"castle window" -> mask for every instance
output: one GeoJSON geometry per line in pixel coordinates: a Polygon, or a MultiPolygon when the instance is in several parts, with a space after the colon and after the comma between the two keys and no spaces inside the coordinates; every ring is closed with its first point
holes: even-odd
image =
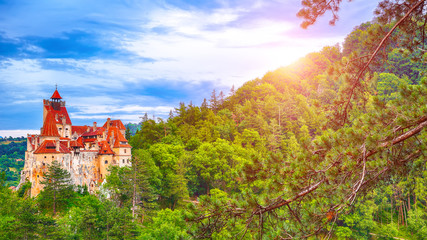
{"type": "Polygon", "coordinates": [[[126,153],[126,149],[124,149],[124,153],[126,153]]]}
{"type": "Polygon", "coordinates": [[[63,130],[61,129],[63,128],[59,128],[59,131],[63,130]]]}
{"type": "Polygon", "coordinates": [[[47,156],[44,156],[44,158],[47,158],[47,156]]]}
{"type": "Polygon", "coordinates": [[[108,160],[105,160],[105,164],[108,164],[108,160]]]}
{"type": "Polygon", "coordinates": [[[55,156],[52,156],[52,160],[54,157],[55,156]]]}
{"type": "Polygon", "coordinates": [[[39,175],[37,175],[37,178],[39,178],[39,175]]]}
{"type": "Polygon", "coordinates": [[[68,131],[68,128],[64,129],[67,131],[68,131]]]}
{"type": "Polygon", "coordinates": [[[122,162],[125,163],[125,160],[123,158],[122,162]]]}

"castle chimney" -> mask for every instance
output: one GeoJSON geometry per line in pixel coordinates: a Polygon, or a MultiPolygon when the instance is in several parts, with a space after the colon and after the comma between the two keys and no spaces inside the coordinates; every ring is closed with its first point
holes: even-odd
{"type": "Polygon", "coordinates": [[[107,118],[107,124],[106,122],[107,128],[107,132],[109,130],[110,124],[111,119],[109,118],[107,118]]]}
{"type": "Polygon", "coordinates": [[[91,131],[90,130],[90,126],[87,126],[87,132],[91,131]]]}
{"type": "Polygon", "coordinates": [[[111,137],[111,145],[113,145],[114,147],[115,141],[114,132],[113,130],[111,137]]]}
{"type": "Polygon", "coordinates": [[[96,131],[97,125],[97,123],[95,122],[93,122],[93,131],[96,131]]]}
{"type": "Polygon", "coordinates": [[[27,135],[27,151],[31,151],[33,150],[32,148],[32,144],[34,144],[34,139],[29,137],[31,136],[28,134],[27,135]],[[31,142],[29,141],[31,138],[31,142]]]}

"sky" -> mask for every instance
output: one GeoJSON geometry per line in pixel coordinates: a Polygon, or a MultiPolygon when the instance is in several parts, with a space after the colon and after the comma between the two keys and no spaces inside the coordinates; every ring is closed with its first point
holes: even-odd
{"type": "Polygon", "coordinates": [[[306,30],[300,28],[301,19],[295,15],[301,7],[300,0],[219,0],[215,1],[173,0],[147,1],[139,0],[0,0],[0,136],[24,136],[28,133],[37,133],[42,125],[43,99],[49,99],[56,87],[66,104],[73,125],[91,125],[95,121],[102,125],[108,118],[121,119],[123,123],[138,122],[143,115],[167,118],[169,112],[182,103],[200,105],[204,98],[209,99],[212,91],[223,91],[226,96],[233,85],[237,88],[245,82],[262,76],[269,71],[288,65],[311,52],[320,51],[322,47],[342,43],[345,37],[356,26],[371,19],[378,1],[364,0],[344,1],[339,14],[340,18],[334,27],[329,25],[330,16],[326,15],[306,30]]]}

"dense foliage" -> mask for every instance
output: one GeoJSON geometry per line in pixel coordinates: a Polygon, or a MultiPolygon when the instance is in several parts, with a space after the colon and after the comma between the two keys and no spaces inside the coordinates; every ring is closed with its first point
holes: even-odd
{"type": "Polygon", "coordinates": [[[25,153],[27,146],[26,139],[22,138],[2,138],[0,141],[0,171],[5,172],[6,176],[7,184],[11,186],[18,186],[20,179],[20,173],[24,165],[25,153]]]}
{"type": "MultiPolygon", "coordinates": [[[[269,72],[261,78],[249,81],[236,90],[232,88],[227,96],[215,91],[199,105],[181,103],[167,120],[143,118],[137,126],[129,125],[128,132],[133,156],[131,168],[113,167],[97,195],[88,195],[84,186],[71,191],[66,183],[53,197],[52,188],[48,187],[35,199],[26,199],[29,183],[14,193],[7,189],[5,175],[1,175],[0,202],[0,235],[7,239],[185,239],[193,238],[211,239],[284,239],[317,237],[332,237],[338,239],[359,239],[400,237],[407,239],[427,239],[427,171],[426,167],[427,143],[427,57],[424,34],[426,26],[415,14],[410,21],[416,21],[416,27],[391,32],[386,44],[378,54],[376,48],[400,17],[392,14],[398,6],[390,1],[384,1],[378,8],[379,19],[355,27],[342,45],[324,47],[321,51],[309,54],[292,65],[269,72]],[[53,210],[54,202],[61,199],[59,212],[53,210]],[[375,52],[371,60],[360,57],[375,52]],[[384,18],[384,13],[394,17],[384,18]]],[[[327,3],[331,1],[304,1],[308,20],[313,21],[322,13],[308,9],[316,3],[327,3]]],[[[67,172],[57,170],[53,164],[51,173],[66,182],[67,172]]],[[[418,1],[409,1],[399,9],[407,10],[418,1]]],[[[341,1],[332,1],[338,5],[327,8],[336,12],[341,1]]],[[[47,181],[47,185],[53,185],[56,181],[47,181]]]]}

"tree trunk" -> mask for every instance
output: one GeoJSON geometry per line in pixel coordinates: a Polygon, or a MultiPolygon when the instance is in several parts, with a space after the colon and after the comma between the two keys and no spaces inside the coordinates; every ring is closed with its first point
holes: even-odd
{"type": "Polygon", "coordinates": [[[403,205],[404,209],[404,217],[405,225],[407,228],[408,225],[408,221],[407,223],[408,219],[407,221],[408,210],[407,206],[405,204],[403,205]]]}
{"type": "Polygon", "coordinates": [[[410,210],[411,209],[410,198],[410,194],[408,194],[408,203],[407,210],[410,210]]]}
{"type": "Polygon", "coordinates": [[[397,216],[398,214],[397,224],[397,228],[399,231],[399,227],[401,222],[401,212],[400,208],[396,203],[397,211],[398,209],[398,213],[397,216]]]}

